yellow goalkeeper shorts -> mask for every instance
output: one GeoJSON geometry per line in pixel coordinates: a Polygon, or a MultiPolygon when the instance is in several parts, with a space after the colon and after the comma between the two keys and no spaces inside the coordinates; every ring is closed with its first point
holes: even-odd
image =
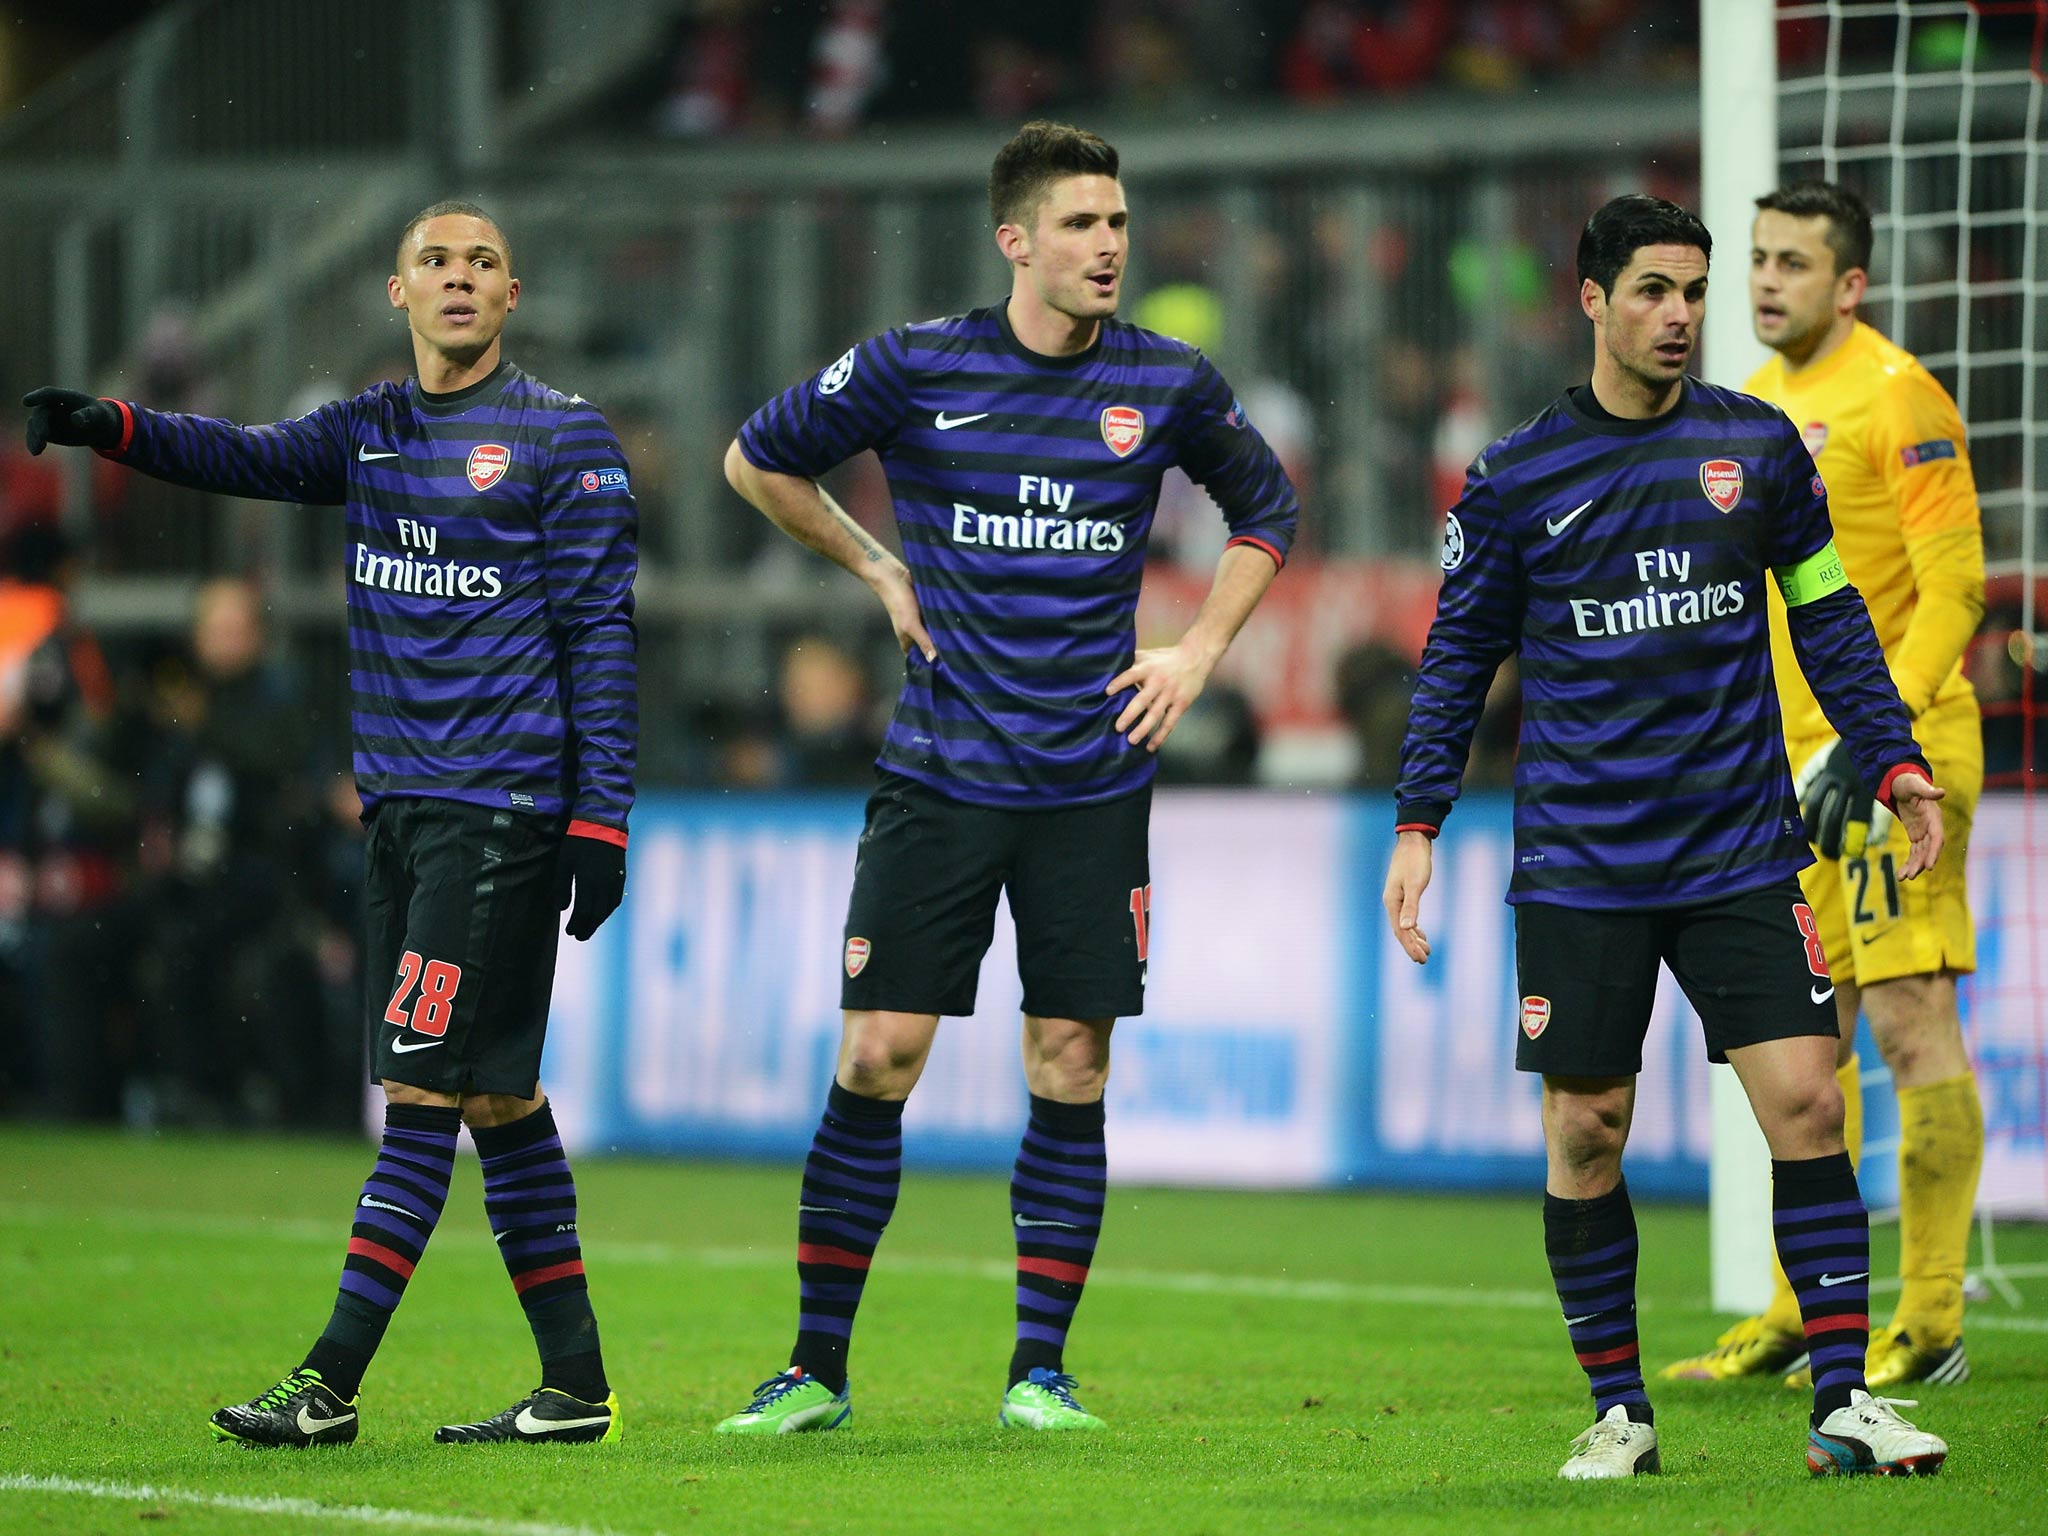
{"type": "MultiPolygon", "coordinates": [[[[1837,980],[1861,986],[1905,976],[1975,971],[1975,930],[1968,903],[1964,867],[1974,814],[1983,784],[1982,720],[1974,698],[1968,696],[1930,709],[1915,721],[1915,734],[1933,769],[1936,783],[1948,792],[1942,804],[1945,847],[1937,865],[1910,882],[1898,878],[1909,857],[1910,841],[1902,824],[1894,822],[1888,839],[1854,857],[1819,861],[1799,875],[1832,974],[1837,980]]],[[[1789,762],[1802,765],[1833,738],[1817,737],[1788,742],[1789,762]]]]}

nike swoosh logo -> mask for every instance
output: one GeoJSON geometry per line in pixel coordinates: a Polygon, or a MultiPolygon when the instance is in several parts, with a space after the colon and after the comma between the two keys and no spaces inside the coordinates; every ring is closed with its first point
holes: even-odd
{"type": "Polygon", "coordinates": [[[357,1417],[353,1412],[330,1418],[314,1418],[305,1407],[301,1407],[296,1416],[297,1426],[302,1433],[312,1435],[328,1428],[348,1423],[357,1417]]]}
{"type": "Polygon", "coordinates": [[[1576,1317],[1565,1317],[1566,1326],[1577,1326],[1592,1321],[1601,1314],[1595,1313],[1576,1317]]]}
{"type": "Polygon", "coordinates": [[[836,1208],[818,1207],[800,1204],[799,1209],[800,1213],[811,1213],[840,1215],[845,1214],[836,1208]]]}
{"type": "Polygon", "coordinates": [[[1077,1224],[1054,1220],[1044,1220],[1032,1219],[1019,1214],[1013,1216],[1014,1224],[1019,1227],[1060,1228],[1070,1230],[1084,1230],[1077,1224]]]}
{"type": "Polygon", "coordinates": [[[938,430],[945,431],[976,421],[984,419],[991,413],[981,413],[952,417],[943,412],[939,412],[935,419],[935,425],[938,430]]]}
{"type": "Polygon", "coordinates": [[[445,1039],[434,1039],[409,1044],[398,1040],[392,1041],[392,1049],[399,1053],[407,1053],[439,1046],[445,1044],[445,1039]]]}
{"type": "Polygon", "coordinates": [[[1554,536],[1562,532],[1594,503],[1590,498],[1561,519],[1547,520],[1545,526],[1548,533],[1554,536]]]}
{"type": "Polygon", "coordinates": [[[1831,986],[1824,990],[1815,987],[1810,989],[1810,996],[1813,1003],[1818,1004],[1825,1002],[1835,994],[1835,987],[1831,986]]]}
{"type": "Polygon", "coordinates": [[[1823,1274],[1819,1279],[1818,1284],[1825,1288],[1829,1288],[1868,1278],[1868,1271],[1851,1274],[1838,1275],[1823,1274]]]}
{"type": "Polygon", "coordinates": [[[542,1434],[555,1431],[610,1424],[610,1414],[574,1419],[542,1419],[535,1415],[531,1408],[521,1408],[513,1423],[519,1431],[526,1434],[542,1434]]]}
{"type": "Polygon", "coordinates": [[[363,462],[392,458],[400,456],[395,452],[372,452],[365,446],[359,446],[358,461],[363,462]]]}
{"type": "Polygon", "coordinates": [[[417,1220],[411,1212],[400,1206],[379,1200],[366,1194],[360,1198],[359,1205],[379,1209],[396,1213],[417,1220]]]}

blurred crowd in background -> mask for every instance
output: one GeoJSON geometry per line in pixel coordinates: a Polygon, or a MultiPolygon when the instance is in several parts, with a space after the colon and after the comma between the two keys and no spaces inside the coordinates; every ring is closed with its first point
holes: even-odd
{"type": "Polygon", "coordinates": [[[763,132],[844,133],[864,124],[977,117],[1004,122],[1086,108],[1127,122],[1187,120],[1253,101],[1315,105],[1444,85],[1502,92],[1622,64],[1643,84],[1691,78],[1698,65],[1695,8],[1637,0],[1267,0],[1257,6],[1221,0],[1042,0],[1010,7],[967,0],[708,0],[679,10],[673,46],[636,93],[617,103],[617,127],[645,126],[674,139],[763,132]]]}

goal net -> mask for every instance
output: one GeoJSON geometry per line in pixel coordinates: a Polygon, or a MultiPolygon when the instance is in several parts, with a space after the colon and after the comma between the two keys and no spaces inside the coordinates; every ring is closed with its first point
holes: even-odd
{"type": "MultiPolygon", "coordinates": [[[[2041,625],[2043,532],[2048,493],[2048,166],[2042,137],[2048,51],[2048,0],[1815,0],[1777,5],[1778,154],[1781,180],[1817,176],[1854,186],[1873,208],[1877,239],[1865,319],[1922,360],[1955,397],[1966,426],[1983,514],[1988,576],[1986,619],[1966,661],[1985,713],[1987,780],[1967,866],[1981,966],[1961,987],[1967,1036],[1979,1077],[1988,1139],[1979,1210],[2000,1215],[2048,1216],[2048,830],[2035,796],[2048,740],[2039,713],[2048,649],[2041,625]]],[[[1874,1212],[1897,1202],[1897,1113],[1884,1067],[1864,1041],[1865,1190],[1874,1212]]]]}

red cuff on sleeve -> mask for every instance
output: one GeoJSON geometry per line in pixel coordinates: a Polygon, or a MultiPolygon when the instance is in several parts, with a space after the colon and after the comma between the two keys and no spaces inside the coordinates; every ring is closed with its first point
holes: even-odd
{"type": "Polygon", "coordinates": [[[1897,811],[1892,794],[1892,784],[1902,774],[1908,772],[1918,773],[1931,778],[1927,769],[1918,763],[1907,761],[1893,766],[1885,775],[1875,793],[1875,799],[1889,810],[1897,811]]]}
{"type": "Polygon", "coordinates": [[[626,831],[583,820],[571,820],[566,829],[567,835],[588,838],[614,845],[622,849],[627,846],[628,836],[626,831]]]}
{"type": "Polygon", "coordinates": [[[1261,539],[1251,536],[1236,536],[1226,542],[1226,549],[1241,545],[1254,547],[1266,553],[1274,562],[1277,569],[1284,569],[1284,558],[1278,549],[1261,539]]]}
{"type": "Polygon", "coordinates": [[[120,415],[122,427],[119,442],[110,449],[97,450],[104,457],[114,458],[124,454],[131,445],[134,433],[134,416],[131,408],[126,402],[102,396],[103,402],[115,405],[120,415]]]}
{"type": "Polygon", "coordinates": [[[1433,840],[1439,835],[1440,828],[1426,823],[1416,822],[1398,823],[1395,829],[1397,834],[1412,831],[1420,832],[1433,840]]]}

